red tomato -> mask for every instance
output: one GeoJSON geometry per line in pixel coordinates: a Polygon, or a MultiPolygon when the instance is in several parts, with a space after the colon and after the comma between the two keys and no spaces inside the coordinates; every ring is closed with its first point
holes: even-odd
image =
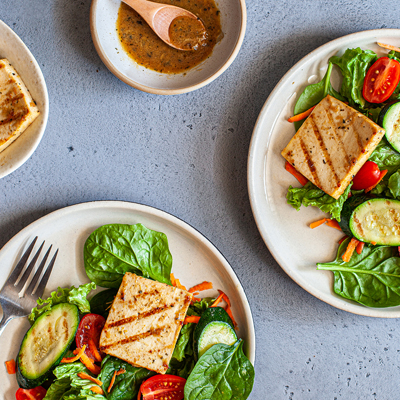
{"type": "Polygon", "coordinates": [[[363,96],[368,102],[375,103],[381,103],[387,100],[394,91],[400,80],[400,64],[398,61],[385,57],[381,57],[371,66],[366,75],[363,87],[363,96]]]}
{"type": "Polygon", "coordinates": [[[18,389],[16,393],[16,400],[41,400],[45,397],[46,393],[46,390],[42,387],[41,386],[31,389],[18,389]]]}
{"type": "Polygon", "coordinates": [[[376,184],[380,178],[380,172],[379,168],[377,164],[371,161],[367,161],[361,168],[358,172],[353,179],[353,184],[351,189],[358,190],[365,189],[376,184]]]}
{"type": "Polygon", "coordinates": [[[168,375],[156,375],[150,378],[143,382],[140,388],[138,399],[140,398],[140,394],[142,394],[144,400],[168,399],[175,400],[182,400],[184,397],[184,388],[186,381],[186,379],[176,376],[166,374],[168,375]]]}
{"type": "Polygon", "coordinates": [[[82,348],[84,344],[87,346],[85,350],[86,355],[94,360],[95,360],[95,355],[90,351],[89,340],[93,340],[96,347],[99,348],[99,341],[101,332],[105,324],[105,319],[103,316],[96,314],[86,314],[81,320],[77,330],[76,339],[76,344],[78,348],[82,348]]]}

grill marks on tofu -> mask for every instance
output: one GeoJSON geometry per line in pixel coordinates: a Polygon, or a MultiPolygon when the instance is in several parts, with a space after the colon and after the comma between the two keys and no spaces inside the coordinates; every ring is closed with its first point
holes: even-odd
{"type": "Polygon", "coordinates": [[[371,154],[385,133],[383,129],[362,114],[333,97],[329,95],[318,104],[286,147],[282,152],[283,157],[301,173],[313,183],[328,194],[337,199],[344,191],[352,179],[371,154]]]}
{"type": "Polygon", "coordinates": [[[162,374],[166,372],[184,319],[193,295],[186,291],[168,285],[143,278],[131,273],[126,273],[113,303],[108,317],[100,338],[100,349],[104,352],[124,360],[135,366],[143,367],[162,374]]]}

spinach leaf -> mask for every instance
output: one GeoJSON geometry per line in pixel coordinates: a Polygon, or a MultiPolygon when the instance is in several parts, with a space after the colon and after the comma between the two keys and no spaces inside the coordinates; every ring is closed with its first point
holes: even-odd
{"type": "Polygon", "coordinates": [[[208,399],[219,400],[243,400],[247,399],[251,392],[254,381],[254,368],[242,351],[243,342],[240,338],[235,344],[231,346],[224,344],[216,344],[206,351],[198,361],[188,379],[185,386],[184,395],[184,400],[204,400],[208,399]]]}
{"type": "Polygon", "coordinates": [[[201,316],[204,311],[208,308],[214,303],[216,299],[214,298],[204,298],[200,300],[202,301],[195,302],[189,306],[189,308],[187,314],[191,316],[201,316]]]}
{"type": "Polygon", "coordinates": [[[111,305],[119,289],[111,288],[98,293],[90,300],[90,304],[91,312],[97,314],[102,315],[106,319],[107,319],[111,305]]]}
{"type": "Polygon", "coordinates": [[[362,50],[359,48],[354,49],[347,49],[341,57],[337,56],[331,57],[329,61],[338,66],[342,72],[343,78],[340,94],[348,99],[350,105],[354,107],[357,103],[361,108],[365,108],[369,105],[363,97],[362,94],[363,85],[366,74],[369,68],[377,59],[377,54],[370,50],[362,50]]]}
{"type": "Polygon", "coordinates": [[[386,139],[387,138],[383,138],[373,152],[369,158],[369,161],[375,162],[378,166],[380,170],[387,169],[388,171],[388,175],[390,175],[398,169],[400,168],[400,154],[390,146],[386,139]]]}
{"type": "Polygon", "coordinates": [[[335,261],[327,263],[321,263],[317,264],[317,269],[322,270],[331,270],[334,274],[334,284],[333,289],[335,293],[343,297],[360,303],[366,306],[373,307],[388,307],[400,305],[400,257],[396,256],[398,254],[397,247],[385,246],[365,246],[360,256],[355,252],[349,262],[345,262],[340,258],[346,249],[350,239],[346,239],[339,247],[335,261]]]}
{"type": "MultiPolygon", "coordinates": [[[[337,98],[342,101],[346,101],[340,94],[335,91],[331,85],[330,80],[332,69],[332,63],[329,63],[328,68],[324,77],[320,82],[313,84],[307,86],[301,94],[298,99],[295,105],[294,110],[295,115],[299,114],[309,109],[317,104],[324,98],[329,94],[337,98]]],[[[296,131],[298,130],[304,121],[299,121],[295,123],[295,127],[296,131]]]]}
{"type": "Polygon", "coordinates": [[[92,282],[87,284],[81,285],[77,288],[73,286],[70,288],[59,288],[51,293],[50,297],[46,299],[39,298],[37,301],[38,307],[33,308],[29,316],[29,320],[32,324],[41,314],[51,309],[51,307],[60,303],[68,303],[76,305],[79,309],[82,314],[90,312],[90,306],[87,297],[91,290],[96,290],[96,285],[92,282]]]}
{"type": "Polygon", "coordinates": [[[168,241],[165,234],[151,230],[140,224],[133,225],[115,224],[102,226],[94,231],[87,240],[84,247],[84,255],[85,269],[89,278],[100,286],[112,288],[118,288],[125,273],[130,272],[165,283],[171,284],[170,278],[170,274],[172,266],[172,257],[168,247],[168,241]]]}
{"type": "Polygon", "coordinates": [[[108,388],[115,371],[118,371],[123,368],[126,372],[120,375],[116,376],[115,382],[110,393],[106,393],[107,400],[131,400],[137,397],[141,383],[146,379],[154,375],[155,373],[144,368],[135,367],[124,361],[108,355],[102,361],[100,374],[98,378],[103,382],[103,388],[108,388]]]}
{"type": "Polygon", "coordinates": [[[293,206],[298,212],[302,204],[304,207],[315,206],[319,208],[324,212],[331,214],[332,218],[333,218],[340,222],[340,216],[343,205],[346,200],[351,189],[351,183],[346,189],[342,195],[337,200],[330,196],[310,182],[308,182],[304,187],[298,188],[289,187],[286,198],[287,198],[287,203],[293,206]]]}

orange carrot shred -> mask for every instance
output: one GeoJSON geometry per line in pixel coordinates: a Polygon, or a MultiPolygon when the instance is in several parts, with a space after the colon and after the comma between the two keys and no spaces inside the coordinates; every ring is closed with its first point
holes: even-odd
{"type": "Polygon", "coordinates": [[[299,182],[303,186],[308,183],[308,179],[306,178],[300,173],[287,161],[286,161],[285,165],[285,169],[293,175],[299,182]]]}
{"type": "Polygon", "coordinates": [[[104,395],[104,391],[98,386],[93,386],[89,389],[93,392],[99,394],[104,395]]]}
{"type": "Polygon", "coordinates": [[[198,316],[186,316],[184,320],[183,324],[194,323],[198,323],[200,319],[200,317],[198,316]]]}
{"type": "Polygon", "coordinates": [[[9,374],[15,374],[16,372],[16,363],[14,359],[10,360],[5,362],[5,363],[8,375],[9,374]]]}
{"type": "Polygon", "coordinates": [[[289,118],[288,121],[289,122],[297,122],[302,120],[309,116],[315,107],[316,106],[314,106],[309,109],[301,113],[289,118]]]}
{"type": "Polygon", "coordinates": [[[95,357],[95,361],[101,362],[102,360],[102,358],[97,348],[97,347],[92,339],[89,339],[89,348],[91,352],[94,356],[95,357]]]}
{"type": "Polygon", "coordinates": [[[398,52],[400,52],[400,48],[395,46],[382,43],[378,42],[376,43],[381,47],[386,49],[391,50],[398,52]]]}
{"type": "Polygon", "coordinates": [[[376,243],[378,242],[373,242],[372,240],[371,244],[374,245],[378,244],[376,243]]]}
{"type": "Polygon", "coordinates": [[[340,244],[348,238],[348,236],[346,235],[340,239],[338,243],[339,244],[340,244]]]}
{"type": "Polygon", "coordinates": [[[194,286],[188,290],[191,293],[198,292],[211,289],[213,288],[213,286],[211,282],[203,281],[205,282],[203,282],[199,284],[194,286]]]}
{"type": "Polygon", "coordinates": [[[223,291],[218,289],[218,292],[223,295],[223,300],[225,300],[225,301],[229,307],[231,307],[231,303],[229,298],[228,297],[223,291]]]}
{"type": "Polygon", "coordinates": [[[89,380],[98,385],[101,386],[103,385],[103,382],[83,372],[81,372],[76,375],[82,379],[84,379],[89,380]]]}
{"type": "Polygon", "coordinates": [[[345,252],[342,256],[343,261],[348,262],[349,262],[359,242],[357,239],[353,238],[352,238],[349,243],[345,252]]]}
{"type": "Polygon", "coordinates": [[[233,316],[231,309],[232,308],[228,305],[225,309],[227,313],[232,320],[232,321],[234,325],[236,329],[238,325],[237,324],[233,316]]]}
{"type": "Polygon", "coordinates": [[[95,365],[91,359],[87,355],[83,353],[80,358],[82,363],[84,364],[87,369],[95,375],[97,375],[100,373],[101,369],[98,365],[95,365]]]}
{"type": "Polygon", "coordinates": [[[326,225],[332,228],[334,228],[341,231],[342,230],[339,224],[336,220],[330,219],[328,219],[326,223],[326,225]]]}
{"type": "Polygon", "coordinates": [[[171,282],[173,286],[183,290],[186,290],[186,287],[181,284],[179,280],[175,278],[173,273],[171,273],[170,276],[171,282]]]}
{"type": "Polygon", "coordinates": [[[310,228],[313,229],[323,224],[329,220],[327,218],[323,218],[323,219],[316,221],[310,224],[310,228]]]}
{"type": "Polygon", "coordinates": [[[380,172],[380,176],[378,181],[373,185],[365,189],[365,193],[366,193],[374,189],[381,181],[386,174],[387,174],[388,170],[383,170],[381,171],[380,172]]]}
{"type": "MultiPolygon", "coordinates": [[[[82,355],[83,354],[84,354],[86,347],[86,345],[85,345],[81,348],[76,349],[76,356],[74,357],[66,358],[64,357],[61,361],[61,363],[72,363],[80,359],[82,355]]],[[[75,355],[75,350],[74,353],[75,355]]]]}
{"type": "Polygon", "coordinates": [[[224,295],[222,292],[210,307],[216,307],[222,300],[224,295]]]}
{"type": "Polygon", "coordinates": [[[193,297],[191,301],[191,305],[192,304],[196,302],[200,302],[201,300],[201,298],[193,297]]]}
{"type": "Polygon", "coordinates": [[[114,371],[114,373],[111,380],[110,384],[107,390],[108,393],[110,393],[115,382],[115,380],[117,375],[117,371],[114,371]]]}
{"type": "Polygon", "coordinates": [[[117,371],[117,376],[125,373],[127,371],[124,369],[119,369],[121,370],[117,371]]]}
{"type": "Polygon", "coordinates": [[[365,244],[364,242],[359,241],[359,243],[357,245],[356,250],[357,254],[361,254],[365,244]]]}

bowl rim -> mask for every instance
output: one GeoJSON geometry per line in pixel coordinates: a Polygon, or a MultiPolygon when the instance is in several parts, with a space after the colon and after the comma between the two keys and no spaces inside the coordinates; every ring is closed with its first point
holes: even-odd
{"type": "Polygon", "coordinates": [[[177,89],[159,89],[141,84],[127,77],[118,70],[107,56],[100,42],[99,36],[97,32],[96,18],[95,17],[99,0],[92,0],[90,11],[90,27],[92,39],[96,50],[99,56],[109,71],[122,81],[130,86],[145,92],[153,94],[166,95],[171,95],[187,93],[201,88],[210,83],[222,74],[232,63],[238,54],[244,39],[247,23],[247,13],[245,0],[238,0],[239,2],[241,14],[241,24],[238,37],[235,45],[229,57],[223,65],[209,77],[198,83],[193,85],[177,89]]]}

